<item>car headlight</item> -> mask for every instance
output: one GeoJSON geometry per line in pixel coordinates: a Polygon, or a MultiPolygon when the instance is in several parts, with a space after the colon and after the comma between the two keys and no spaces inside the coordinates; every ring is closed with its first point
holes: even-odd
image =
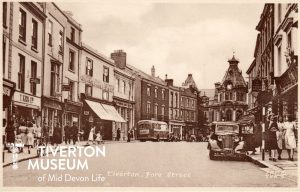
{"type": "Polygon", "coordinates": [[[222,136],[218,136],[218,141],[222,141],[223,137],[222,139],[222,136]]]}
{"type": "Polygon", "coordinates": [[[234,141],[237,142],[239,141],[239,137],[238,136],[234,136],[234,141]]]}

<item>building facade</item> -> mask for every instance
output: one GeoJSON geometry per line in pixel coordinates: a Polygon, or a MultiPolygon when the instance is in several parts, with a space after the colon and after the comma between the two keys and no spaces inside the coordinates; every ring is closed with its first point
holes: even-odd
{"type": "Polygon", "coordinates": [[[273,113],[282,116],[291,116],[294,120],[298,121],[298,37],[297,39],[298,31],[298,3],[287,3],[285,4],[274,4],[274,34],[273,38],[274,54],[274,67],[275,87],[273,90],[273,113]]]}
{"type": "Polygon", "coordinates": [[[114,78],[115,83],[113,101],[115,105],[116,109],[121,116],[126,122],[116,122],[116,128],[120,128],[121,132],[121,140],[128,140],[128,130],[134,135],[134,124],[135,120],[134,115],[135,115],[134,110],[135,105],[134,92],[134,73],[126,65],[126,53],[121,50],[118,50],[111,54],[111,59],[115,60],[114,78]]]}
{"type": "Polygon", "coordinates": [[[64,57],[65,62],[63,66],[62,94],[63,100],[63,125],[67,125],[67,121],[71,125],[75,124],[80,127],[80,117],[82,108],[82,104],[79,97],[80,96],[79,91],[79,74],[81,58],[81,42],[82,30],[81,25],[72,18],[72,14],[69,12],[64,12],[67,17],[67,24],[65,30],[66,43],[65,45],[66,47],[64,57]]]}
{"type": "Polygon", "coordinates": [[[91,127],[96,125],[96,132],[100,131],[103,136],[103,139],[107,140],[111,140],[116,138],[116,122],[126,122],[118,113],[115,109],[113,101],[114,87],[115,83],[114,78],[114,69],[115,65],[113,60],[107,58],[92,48],[87,45],[82,43],[81,58],[81,62],[79,76],[79,91],[81,100],[83,104],[81,125],[84,132],[84,138],[87,139],[91,127]]]}
{"type": "Polygon", "coordinates": [[[228,60],[229,64],[229,67],[224,76],[222,82],[215,83],[215,94],[214,101],[209,104],[208,110],[208,122],[217,121],[238,121],[246,111],[248,106],[247,103],[247,92],[248,90],[247,85],[242,75],[242,73],[238,66],[239,61],[233,56],[233,58],[228,60]]]}
{"type": "Polygon", "coordinates": [[[165,80],[165,81],[167,84],[169,91],[169,133],[175,135],[182,140],[184,122],[180,115],[180,87],[177,87],[173,85],[173,79],[167,79],[167,76],[165,80]]]}
{"type": "Polygon", "coordinates": [[[39,4],[35,3],[19,2],[21,3],[3,2],[3,77],[4,101],[10,102],[3,105],[3,115],[6,120],[10,119],[18,123],[34,120],[39,127],[41,124],[41,103],[42,87],[41,82],[43,62],[43,47],[44,43],[43,38],[43,27],[46,16],[43,12],[42,8],[39,4]]]}

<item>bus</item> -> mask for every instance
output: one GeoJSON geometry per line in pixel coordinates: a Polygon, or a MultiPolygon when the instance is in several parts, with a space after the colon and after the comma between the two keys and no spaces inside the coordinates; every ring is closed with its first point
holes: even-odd
{"type": "Polygon", "coordinates": [[[137,124],[138,130],[137,135],[137,139],[141,141],[154,141],[167,140],[168,138],[169,131],[168,129],[168,125],[166,122],[150,120],[140,120],[137,124]]]}

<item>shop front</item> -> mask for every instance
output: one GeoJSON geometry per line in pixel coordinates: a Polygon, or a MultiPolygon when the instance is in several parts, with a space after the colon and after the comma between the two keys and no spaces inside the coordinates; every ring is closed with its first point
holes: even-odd
{"type": "Polygon", "coordinates": [[[15,83],[5,79],[3,79],[3,111],[2,115],[4,128],[6,127],[8,121],[11,120],[12,120],[12,98],[14,94],[15,88],[15,83]]]}
{"type": "Polygon", "coordinates": [[[79,131],[80,129],[80,116],[82,108],[82,103],[80,102],[76,102],[65,99],[64,106],[64,120],[63,125],[65,126],[67,123],[68,122],[70,126],[73,126],[75,123],[78,128],[79,131]]]}
{"type": "Polygon", "coordinates": [[[26,121],[24,122],[31,121],[35,121],[35,122],[37,126],[41,126],[41,98],[21,92],[17,91],[15,91],[13,98],[13,119],[19,122],[26,121]]]}
{"type": "Polygon", "coordinates": [[[82,111],[82,119],[81,126],[82,124],[82,129],[84,132],[84,139],[87,140],[88,138],[91,127],[94,126],[96,127],[96,134],[99,130],[102,135],[103,139],[104,140],[112,140],[117,137],[116,136],[116,132],[117,128],[116,123],[127,123],[119,114],[114,107],[111,102],[97,100],[95,99],[84,99],[82,111]]]}
{"type": "MultiPolygon", "coordinates": [[[[114,97],[114,101],[116,108],[117,111],[124,120],[126,120],[126,122],[116,122],[115,130],[112,131],[114,132],[115,134],[117,130],[116,129],[120,128],[121,132],[121,140],[127,140],[127,134],[129,130],[131,131],[134,136],[134,128],[133,130],[134,122],[134,114],[133,109],[134,103],[130,101],[128,101],[114,97]]],[[[115,135],[114,135],[115,137],[117,136],[115,135]]]]}
{"type": "MultiPolygon", "coordinates": [[[[56,126],[57,121],[61,127],[62,125],[63,105],[61,104],[63,103],[58,100],[53,98],[44,97],[43,95],[42,100],[42,111],[43,121],[43,125],[47,125],[48,132],[50,137],[53,136],[53,131],[55,124],[56,126]]],[[[61,133],[63,133],[62,130],[61,133]]]]}
{"type": "Polygon", "coordinates": [[[183,136],[183,129],[184,123],[179,121],[169,121],[169,129],[170,133],[176,136],[182,140],[183,136]]]}

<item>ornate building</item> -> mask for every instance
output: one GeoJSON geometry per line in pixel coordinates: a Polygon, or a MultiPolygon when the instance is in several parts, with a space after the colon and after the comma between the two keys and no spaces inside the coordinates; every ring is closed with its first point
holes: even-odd
{"type": "Polygon", "coordinates": [[[232,59],[228,60],[229,64],[229,67],[225,74],[225,75],[221,83],[219,82],[215,83],[215,94],[214,101],[208,105],[208,118],[209,122],[216,121],[237,121],[244,114],[247,107],[246,97],[247,95],[247,85],[242,75],[242,73],[238,66],[239,61],[233,56],[232,59]]]}

